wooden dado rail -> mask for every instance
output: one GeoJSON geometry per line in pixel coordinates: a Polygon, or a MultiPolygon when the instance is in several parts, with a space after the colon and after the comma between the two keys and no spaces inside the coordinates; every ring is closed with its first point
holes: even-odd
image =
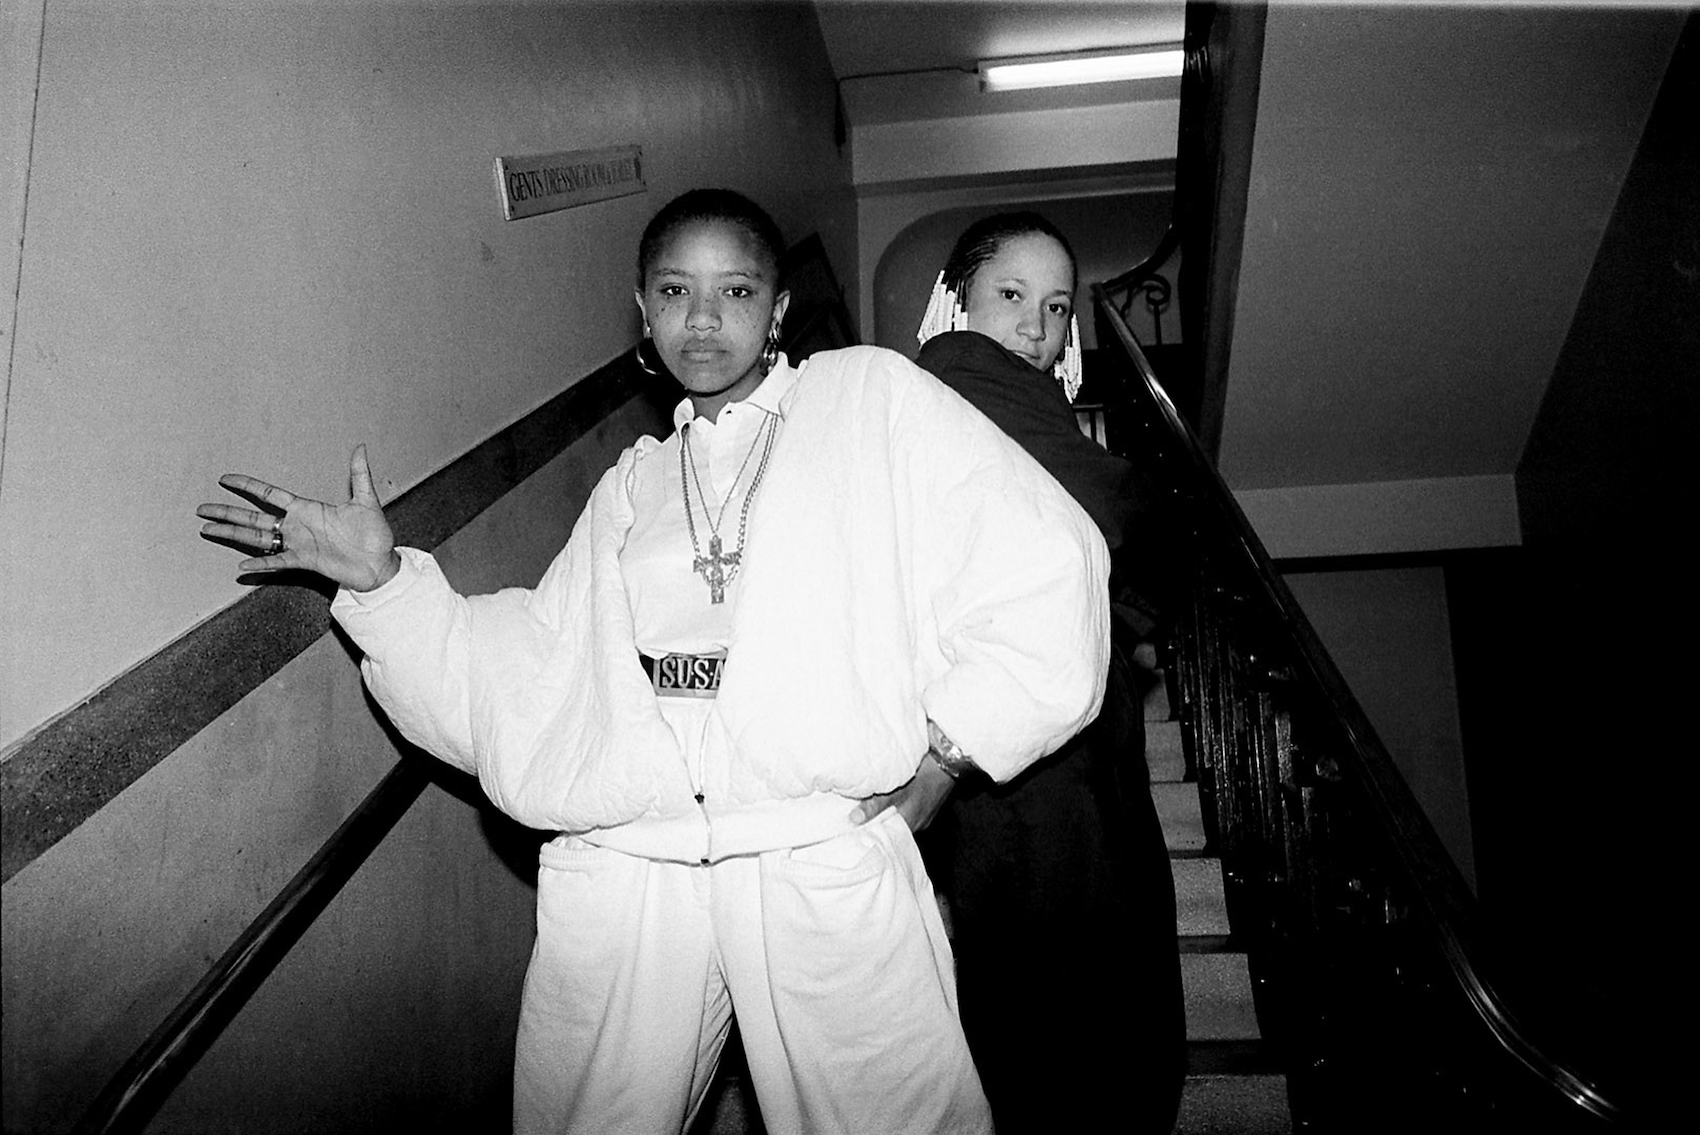
{"type": "Polygon", "coordinates": [[[117,1073],[74,1130],[79,1135],[139,1131],[277,965],[410,808],[428,782],[425,757],[401,760],[239,938],[117,1073]]]}

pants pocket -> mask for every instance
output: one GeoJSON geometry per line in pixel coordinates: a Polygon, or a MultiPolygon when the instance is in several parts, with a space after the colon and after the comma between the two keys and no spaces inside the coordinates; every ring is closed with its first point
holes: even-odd
{"type": "Polygon", "coordinates": [[[784,1058],[805,1099],[806,1127],[862,1131],[978,1131],[987,1129],[984,1100],[955,1008],[953,971],[935,901],[922,876],[918,851],[902,817],[893,811],[833,840],[763,858],[761,909],[770,998],[784,1058]]]}
{"type": "Polygon", "coordinates": [[[908,1022],[923,1029],[935,1005],[946,1004],[933,937],[938,914],[930,890],[919,894],[914,884],[919,858],[902,817],[891,811],[855,831],[818,844],[779,853],[763,864],[762,899],[771,978],[775,999],[788,998],[809,1017],[843,1025],[839,1042],[856,1045],[908,1022]]]}

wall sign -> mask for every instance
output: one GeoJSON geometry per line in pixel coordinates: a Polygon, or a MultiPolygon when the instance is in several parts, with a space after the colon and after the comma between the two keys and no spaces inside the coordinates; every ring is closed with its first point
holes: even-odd
{"type": "Polygon", "coordinates": [[[603,149],[495,158],[495,174],[505,220],[512,220],[646,191],[642,168],[641,146],[634,145],[603,149]]]}

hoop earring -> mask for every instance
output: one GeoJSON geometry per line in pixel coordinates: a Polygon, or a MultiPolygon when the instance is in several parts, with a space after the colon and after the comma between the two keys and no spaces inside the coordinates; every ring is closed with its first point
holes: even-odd
{"type": "Polygon", "coordinates": [[[962,309],[956,292],[944,285],[944,272],[941,271],[936,281],[925,313],[917,333],[918,344],[923,345],[936,335],[952,331],[968,329],[966,312],[962,309]]]}
{"type": "Polygon", "coordinates": [[[1082,383],[1082,358],[1079,344],[1080,340],[1077,316],[1071,315],[1069,335],[1062,355],[1053,366],[1053,373],[1057,381],[1062,385],[1068,401],[1073,404],[1082,383]]]}
{"type": "Polygon", "coordinates": [[[662,372],[653,367],[645,357],[643,348],[646,342],[653,342],[647,336],[648,329],[646,325],[646,337],[638,342],[634,347],[633,353],[636,363],[640,370],[650,377],[663,377],[662,372]]]}
{"type": "Polygon", "coordinates": [[[767,339],[760,359],[762,372],[764,376],[776,366],[780,353],[780,339],[778,327],[770,329],[770,334],[767,339]]]}

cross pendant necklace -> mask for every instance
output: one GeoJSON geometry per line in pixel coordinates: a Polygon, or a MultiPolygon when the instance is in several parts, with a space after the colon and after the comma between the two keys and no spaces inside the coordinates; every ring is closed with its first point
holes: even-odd
{"type": "Polygon", "coordinates": [[[692,568],[710,588],[710,604],[724,604],[726,587],[733,581],[741,565],[749,512],[767,465],[777,431],[777,415],[769,414],[757,429],[755,438],[720,508],[718,518],[710,515],[689,443],[690,423],[681,428],[681,485],[693,555],[692,568]],[[719,527],[731,498],[758,448],[762,450],[762,455],[745,496],[740,515],[737,546],[730,552],[724,552],[719,527]],[[707,556],[701,552],[695,528],[690,488],[692,480],[696,480],[698,496],[702,499],[704,515],[710,529],[707,556]]]}
{"type": "Polygon", "coordinates": [[[723,603],[725,585],[730,580],[726,568],[736,568],[741,558],[741,548],[723,556],[721,539],[718,533],[710,536],[708,556],[696,555],[693,561],[693,569],[702,576],[710,588],[712,605],[723,603]]]}

